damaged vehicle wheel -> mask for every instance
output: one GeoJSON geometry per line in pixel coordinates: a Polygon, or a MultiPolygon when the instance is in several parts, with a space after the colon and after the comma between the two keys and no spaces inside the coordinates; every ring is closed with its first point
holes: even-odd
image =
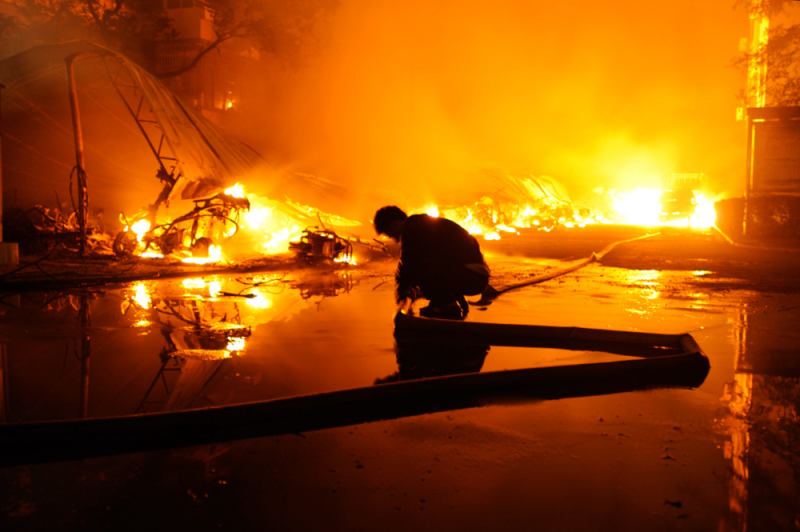
{"type": "Polygon", "coordinates": [[[205,258],[209,257],[209,253],[210,247],[213,243],[211,239],[206,237],[201,237],[195,241],[191,248],[193,257],[200,258],[205,258]]]}
{"type": "Polygon", "coordinates": [[[125,257],[132,256],[138,244],[136,234],[131,231],[122,231],[117,234],[113,243],[112,250],[116,256],[125,257]]]}

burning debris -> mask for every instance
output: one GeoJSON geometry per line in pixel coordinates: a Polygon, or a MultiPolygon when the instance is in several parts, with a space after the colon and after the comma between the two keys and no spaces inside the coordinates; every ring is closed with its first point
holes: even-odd
{"type": "Polygon", "coordinates": [[[639,188],[625,192],[602,188],[596,189],[592,207],[574,203],[561,185],[550,177],[519,176],[502,175],[502,187],[493,196],[485,196],[470,206],[449,207],[429,206],[416,211],[447,218],[456,222],[474,235],[481,235],[486,240],[499,240],[503,233],[517,234],[521,228],[548,232],[596,224],[620,224],[653,227],[659,226],[688,227],[702,230],[712,227],[715,221],[714,202],[694,188],[705,185],[703,174],[687,174],[703,177],[691,179],[682,173],[670,177],[668,189],[639,188]]]}
{"type": "Polygon", "coordinates": [[[202,263],[219,262],[225,258],[222,248],[244,249],[247,255],[292,252],[303,264],[316,264],[324,261],[355,265],[354,244],[360,244],[374,250],[383,251],[378,246],[362,242],[359,237],[342,237],[329,227],[334,225],[355,227],[361,224],[289,200],[282,202],[245,193],[242,184],[237,184],[209,198],[194,200],[195,208],[172,221],[153,225],[148,212],[142,212],[130,220],[121,215],[125,228],[114,239],[114,252],[121,257],[159,258],[169,256],[180,259],[184,262],[202,263]],[[236,234],[241,234],[237,242],[226,244],[236,234]],[[307,226],[314,217],[320,223],[316,226],[307,226]]]}
{"type": "Polygon", "coordinates": [[[359,237],[343,237],[323,225],[322,227],[316,226],[306,228],[298,240],[290,242],[289,249],[294,252],[298,261],[304,264],[310,265],[319,264],[324,262],[354,266],[358,263],[354,250],[359,247],[363,256],[370,258],[388,256],[389,252],[384,244],[376,240],[372,242],[365,242],[359,237]]]}
{"type": "MultiPolygon", "coordinates": [[[[58,248],[77,253],[79,249],[79,243],[81,235],[76,212],[68,214],[58,207],[45,207],[41,205],[37,205],[25,211],[18,207],[12,210],[4,220],[11,233],[25,239],[28,247],[40,248],[39,243],[48,243],[51,252],[58,248]]],[[[86,245],[92,255],[99,256],[112,256],[113,236],[98,227],[88,227],[86,234],[86,245]]]]}
{"type": "MultiPolygon", "coordinates": [[[[343,232],[361,224],[285,198],[293,185],[312,189],[321,181],[306,174],[279,177],[260,156],[184,105],[155,78],[123,56],[86,42],[39,47],[0,62],[6,87],[3,102],[19,131],[3,133],[18,142],[19,167],[36,164],[14,178],[20,185],[23,204],[44,204],[43,194],[68,192],[72,198],[72,180],[31,181],[30,176],[59,176],[74,151],[77,160],[69,176],[77,175],[77,200],[72,200],[73,214],[64,214],[61,202],[55,210],[40,206],[26,216],[36,233],[77,248],[80,254],[146,258],[163,257],[193,263],[218,263],[239,258],[293,252],[302,264],[329,262],[354,265],[358,248],[363,246],[369,256],[386,250],[343,232]],[[89,196],[94,213],[100,208],[123,212],[135,201],[149,206],[131,218],[121,214],[122,230],[118,232],[90,224],[89,196]],[[244,182],[271,181],[270,198],[245,193],[241,184],[224,188],[239,179],[244,182]],[[106,123],[110,116],[127,126],[113,136],[113,144],[92,121],[106,123]],[[69,138],[59,132],[69,116],[76,132],[84,129],[95,136],[69,138]],[[47,159],[38,156],[44,138],[55,155],[47,159]],[[59,135],[43,135],[42,124],[57,127],[59,135]],[[142,195],[119,194],[120,183],[142,195]],[[64,95],[63,79],[65,63],[70,86],[64,95]],[[166,211],[171,205],[182,213],[176,217],[166,211]],[[156,180],[152,180],[152,162],[157,162],[156,180]],[[82,110],[77,106],[79,87],[82,110]],[[273,199],[279,189],[283,199],[273,199]],[[39,91],[48,98],[37,99],[39,91]]],[[[604,192],[612,208],[577,205],[557,180],[543,176],[512,176],[497,170],[482,172],[481,183],[486,195],[470,206],[434,206],[423,210],[452,219],[471,232],[490,240],[525,229],[548,231],[600,223],[621,223],[642,225],[681,224],[704,228],[711,224],[702,220],[710,211],[713,224],[713,206],[694,189],[694,213],[680,209],[681,219],[662,220],[657,191],[604,192]]],[[[296,187],[290,193],[303,196],[296,187]]]]}
{"type": "Polygon", "coordinates": [[[549,232],[562,227],[582,227],[588,224],[604,222],[603,217],[587,208],[575,207],[567,203],[551,203],[544,201],[535,201],[523,205],[498,201],[489,197],[484,197],[471,206],[440,208],[435,205],[424,210],[431,216],[442,216],[458,223],[473,235],[482,235],[485,240],[499,240],[501,233],[516,234],[520,228],[531,228],[549,232]]]}
{"type": "MultiPolygon", "coordinates": [[[[36,221],[24,224],[36,238],[41,234],[59,241],[76,240],[81,257],[98,254],[121,257],[167,257],[189,262],[222,262],[222,244],[227,254],[245,250],[251,255],[287,252],[289,241],[296,238],[322,214],[318,210],[288,201],[246,197],[240,187],[224,188],[237,180],[261,182],[269,193],[297,194],[316,185],[303,174],[285,175],[277,171],[255,151],[235,139],[181,101],[148,72],[116,52],[85,42],[78,41],[56,45],[39,46],[0,62],[4,85],[3,104],[8,127],[3,134],[17,145],[11,157],[4,161],[4,178],[24,205],[46,205],[55,191],[56,200],[77,191],[71,216],[61,215],[66,204],[58,203],[59,213],[43,207],[31,215],[36,221]],[[90,226],[90,217],[99,211],[126,212],[133,205],[147,205],[141,214],[120,217],[122,232],[118,227],[90,226]],[[108,123],[114,120],[123,126],[108,136],[108,123]],[[183,215],[176,217],[167,212],[171,205],[183,215]],[[71,120],[73,136],[63,134],[71,120]],[[152,162],[157,162],[156,180],[152,178],[152,162]],[[63,80],[65,73],[70,83],[64,88],[63,80]],[[94,232],[108,233],[94,239],[94,232]],[[68,180],[62,173],[71,168],[68,180]],[[228,242],[237,233],[236,243],[228,242]]],[[[359,225],[332,215],[325,215],[337,225],[359,225]]]]}
{"type": "Polygon", "coordinates": [[[289,244],[289,249],[294,252],[299,260],[310,264],[325,260],[341,263],[351,264],[353,259],[353,248],[352,244],[332,231],[325,229],[321,229],[315,226],[304,230],[299,240],[289,244]]]}
{"type": "Polygon", "coordinates": [[[168,223],[152,226],[147,213],[141,213],[130,220],[121,215],[125,228],[115,237],[113,249],[116,255],[124,256],[162,257],[168,255],[183,256],[184,260],[193,261],[217,261],[221,258],[218,242],[231,237],[239,230],[241,214],[250,210],[250,203],[246,198],[234,196],[227,191],[205,199],[194,200],[195,207],[189,212],[168,223]]]}
{"type": "Polygon", "coordinates": [[[498,171],[485,171],[484,176],[487,188],[494,188],[495,192],[485,196],[469,206],[448,207],[430,206],[422,210],[432,216],[442,216],[456,222],[473,235],[482,235],[485,240],[499,240],[501,233],[517,233],[520,228],[532,228],[549,232],[560,227],[572,227],[601,222],[603,218],[588,208],[574,205],[565,188],[556,180],[547,176],[514,176],[498,171]]]}

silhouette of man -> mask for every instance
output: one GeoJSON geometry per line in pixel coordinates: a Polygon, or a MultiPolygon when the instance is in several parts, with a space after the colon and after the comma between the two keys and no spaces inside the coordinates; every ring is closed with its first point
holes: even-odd
{"type": "Polygon", "coordinates": [[[396,295],[398,304],[414,296],[415,289],[419,289],[422,295],[430,301],[429,306],[419,310],[422,316],[452,319],[463,319],[468,313],[468,304],[464,296],[480,294],[487,287],[490,274],[477,240],[458,224],[449,220],[422,214],[409,216],[397,206],[385,206],[377,211],[374,218],[374,226],[377,233],[386,235],[401,244],[401,256],[396,275],[396,295]]]}

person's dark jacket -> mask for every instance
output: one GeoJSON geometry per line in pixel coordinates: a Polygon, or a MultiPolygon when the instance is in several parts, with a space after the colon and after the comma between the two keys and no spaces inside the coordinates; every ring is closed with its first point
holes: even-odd
{"type": "Polygon", "coordinates": [[[398,302],[404,298],[409,288],[419,285],[422,280],[434,277],[445,277],[468,264],[485,264],[478,241],[458,224],[448,219],[429,216],[425,214],[408,216],[401,235],[401,257],[396,276],[398,302]]]}

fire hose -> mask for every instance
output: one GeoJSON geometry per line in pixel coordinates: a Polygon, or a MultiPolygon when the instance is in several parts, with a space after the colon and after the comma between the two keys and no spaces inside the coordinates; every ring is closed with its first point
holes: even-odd
{"type": "Polygon", "coordinates": [[[794,252],[800,252],[800,248],[770,247],[772,246],[758,246],[739,243],[735,241],[718,227],[715,224],[713,227],[727,242],[733,246],[742,248],[765,251],[794,252]]]}
{"type": "Polygon", "coordinates": [[[478,305],[487,304],[501,295],[507,292],[543,282],[565,274],[570,273],[600,260],[617,246],[621,244],[632,242],[656,236],[661,233],[657,232],[630,239],[613,242],[604,248],[599,252],[594,252],[588,257],[563,268],[534,277],[523,282],[514,284],[497,289],[489,285],[485,291],[481,294],[481,299],[471,304],[478,305]]]}

